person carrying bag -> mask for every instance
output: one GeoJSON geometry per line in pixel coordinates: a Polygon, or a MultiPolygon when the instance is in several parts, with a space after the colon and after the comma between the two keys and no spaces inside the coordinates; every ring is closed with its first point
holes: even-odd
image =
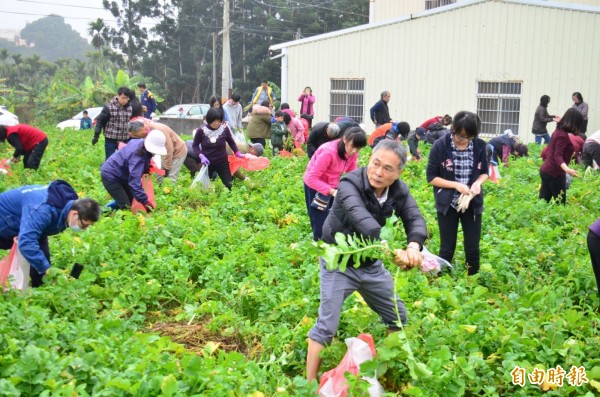
{"type": "Polygon", "coordinates": [[[320,146],[311,158],[303,178],[304,182],[305,199],[314,240],[318,241],[321,237],[322,227],[332,205],[341,176],[357,168],[358,153],[367,143],[366,133],[359,127],[348,128],[343,137],[326,143],[320,146]]]}

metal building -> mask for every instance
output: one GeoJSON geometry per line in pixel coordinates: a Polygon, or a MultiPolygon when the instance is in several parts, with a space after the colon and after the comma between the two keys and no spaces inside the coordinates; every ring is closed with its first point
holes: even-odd
{"type": "MultiPolygon", "coordinates": [[[[496,135],[510,128],[526,142],[534,141],[530,132],[534,113],[542,94],[550,95],[549,114],[562,115],[572,104],[571,94],[579,90],[590,107],[588,133],[600,129],[600,1],[584,0],[568,3],[556,3],[539,0],[465,0],[383,21],[380,12],[371,8],[372,23],[340,31],[270,46],[272,54],[282,59],[282,100],[298,109],[297,97],[306,86],[311,86],[316,97],[315,121],[333,120],[337,116],[348,115],[365,124],[368,133],[373,128],[368,109],[379,100],[381,91],[388,90],[392,93],[389,105],[391,118],[398,121],[408,121],[413,128],[434,115],[453,114],[461,110],[477,111],[483,121],[482,134],[496,135]]],[[[424,8],[424,1],[371,0],[376,8],[380,3],[386,13],[410,11],[419,4],[424,8]]]]}

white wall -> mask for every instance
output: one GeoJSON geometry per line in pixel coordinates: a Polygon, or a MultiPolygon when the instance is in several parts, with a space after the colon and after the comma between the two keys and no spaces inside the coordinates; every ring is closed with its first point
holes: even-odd
{"type": "Polygon", "coordinates": [[[368,110],[378,99],[381,91],[390,90],[392,94],[389,106],[393,119],[407,121],[414,127],[433,115],[447,113],[451,115],[461,110],[476,111],[477,81],[522,81],[522,87],[519,130],[522,138],[528,142],[533,138],[530,132],[533,116],[541,95],[546,94],[552,98],[549,108],[550,113],[562,114],[571,104],[571,92],[580,91],[590,106],[588,131],[600,130],[600,80],[598,70],[600,56],[600,8],[594,13],[511,3],[500,1],[478,3],[450,11],[346,34],[333,38],[289,47],[288,101],[293,108],[298,108],[297,96],[306,85],[311,86],[317,99],[315,121],[328,121],[330,78],[365,78],[365,98],[364,121],[370,129],[368,110]]]}

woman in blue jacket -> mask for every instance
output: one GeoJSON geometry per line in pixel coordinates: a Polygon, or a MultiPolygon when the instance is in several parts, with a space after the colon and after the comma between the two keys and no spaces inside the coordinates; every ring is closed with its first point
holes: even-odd
{"type": "Polygon", "coordinates": [[[83,230],[99,220],[100,214],[100,208],[97,202],[88,198],[80,199],[71,185],[61,180],[56,180],[47,185],[29,185],[0,193],[0,250],[11,249],[15,237],[18,237],[18,246],[21,253],[30,265],[30,275],[32,288],[38,287],[43,284],[42,279],[51,266],[48,237],[58,234],[70,227],[74,232],[83,230]]]}
{"type": "Polygon", "coordinates": [[[154,154],[167,155],[166,145],[166,139],[163,133],[157,130],[153,130],[148,133],[145,139],[133,139],[122,149],[116,152],[107,159],[101,167],[101,178],[104,186],[116,203],[115,209],[124,209],[132,205],[133,198],[144,205],[148,211],[153,208],[142,186],[141,179],[144,173],[148,172],[150,165],[150,161],[154,154]]]}
{"type": "Polygon", "coordinates": [[[439,256],[451,263],[456,247],[458,228],[458,223],[461,223],[463,230],[464,245],[468,274],[473,275],[478,272],[480,263],[480,251],[479,244],[481,235],[483,206],[483,191],[481,186],[488,177],[488,162],[486,152],[486,143],[478,137],[481,121],[476,114],[462,110],[454,118],[451,132],[435,142],[430,151],[426,174],[428,182],[433,186],[434,196],[440,235],[440,249],[439,256]],[[467,206],[461,206],[462,197],[467,199],[467,206]]]}

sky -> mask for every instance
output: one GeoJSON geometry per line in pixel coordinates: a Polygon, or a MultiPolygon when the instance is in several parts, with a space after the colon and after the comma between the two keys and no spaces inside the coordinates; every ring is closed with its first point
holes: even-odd
{"type": "Polygon", "coordinates": [[[83,37],[89,41],[90,39],[87,32],[89,23],[98,18],[104,19],[107,24],[114,26],[114,17],[106,10],[102,7],[102,0],[0,0],[1,5],[0,10],[0,29],[15,29],[20,30],[24,28],[26,24],[52,14],[59,15],[65,18],[65,23],[69,25],[83,37]]]}

